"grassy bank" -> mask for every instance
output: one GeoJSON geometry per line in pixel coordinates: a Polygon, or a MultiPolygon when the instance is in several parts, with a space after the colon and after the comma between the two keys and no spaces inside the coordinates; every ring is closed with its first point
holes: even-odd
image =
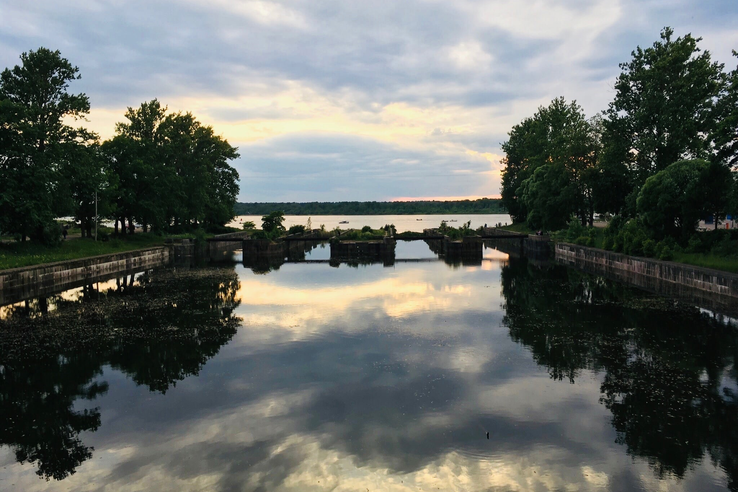
{"type": "Polygon", "coordinates": [[[37,243],[27,242],[0,243],[0,270],[76,259],[100,255],[124,252],[144,248],[163,245],[165,237],[149,233],[140,233],[122,238],[113,238],[105,242],[88,239],[81,239],[67,240],[57,247],[50,247],[37,243]]]}
{"type": "Polygon", "coordinates": [[[675,253],[672,261],[697,266],[736,273],[738,273],[738,257],[726,257],[709,254],[693,253],[675,253]]]}

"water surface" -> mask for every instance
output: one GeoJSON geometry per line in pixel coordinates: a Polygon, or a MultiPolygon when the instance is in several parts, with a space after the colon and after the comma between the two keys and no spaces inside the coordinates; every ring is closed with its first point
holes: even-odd
{"type": "MultiPolygon", "coordinates": [[[[512,222],[508,214],[446,214],[444,215],[368,215],[300,216],[286,215],[284,224],[286,228],[296,225],[306,225],[309,218],[312,228],[318,228],[323,224],[327,230],[332,230],[338,227],[342,229],[360,229],[367,225],[375,229],[380,228],[388,224],[394,224],[398,232],[410,231],[421,232],[425,229],[438,227],[443,220],[447,221],[449,226],[459,227],[467,221],[471,221],[471,227],[475,229],[485,225],[492,226],[499,224],[506,225],[512,222]]],[[[253,221],[257,227],[261,227],[261,216],[244,215],[236,217],[228,226],[240,228],[244,222],[253,221]]]]}
{"type": "Polygon", "coordinates": [[[272,490],[285,491],[426,490],[493,491],[532,490],[736,490],[738,475],[737,339],[735,326],[707,312],[559,266],[537,267],[525,261],[487,254],[480,267],[449,266],[442,262],[396,263],[393,267],[287,263],[265,275],[236,264],[181,270],[161,269],[2,309],[0,316],[0,488],[10,490],[272,490]]]}

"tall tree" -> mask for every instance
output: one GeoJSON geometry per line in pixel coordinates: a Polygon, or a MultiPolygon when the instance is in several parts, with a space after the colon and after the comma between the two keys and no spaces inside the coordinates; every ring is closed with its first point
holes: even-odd
{"type": "MultiPolygon", "coordinates": [[[[726,163],[734,167],[738,167],[738,66],[736,69],[727,74],[725,83],[718,102],[715,107],[715,116],[716,124],[712,137],[715,148],[715,156],[718,160],[726,163]]],[[[733,51],[733,55],[738,58],[738,52],[733,51]]]]}
{"type": "Polygon", "coordinates": [[[82,118],[89,112],[90,106],[86,94],[68,94],[69,82],[79,79],[78,69],[57,51],[41,48],[21,54],[21,64],[0,73],[0,140],[3,144],[0,151],[0,229],[20,235],[23,240],[29,235],[40,239],[53,237],[49,230],[58,214],[71,212],[73,207],[67,184],[63,180],[65,167],[74,166],[73,157],[78,148],[96,139],[94,134],[82,128],[73,128],[64,121],[82,118]]]}
{"type": "Polygon", "coordinates": [[[156,229],[203,224],[210,225],[223,225],[232,219],[238,190],[238,174],[227,162],[238,157],[237,149],[215,134],[212,127],[203,125],[190,113],[170,113],[156,100],[144,103],[138,108],[129,108],[125,115],[127,121],[116,124],[116,137],[104,144],[104,150],[119,181],[117,197],[117,217],[124,223],[127,219],[130,229],[134,219],[140,221],[145,230],[149,224],[156,229]]]}
{"type": "Polygon", "coordinates": [[[620,64],[622,71],[615,84],[616,96],[605,112],[606,118],[604,122],[609,158],[616,163],[623,163],[632,174],[633,187],[639,189],[648,178],[680,159],[706,157],[709,150],[709,136],[713,123],[712,110],[721,87],[723,65],[712,62],[709,51],[701,51],[698,44],[701,39],[687,35],[673,39],[673,29],[667,27],[662,30],[661,39],[646,49],[636,48],[630,61],[620,64]]]}
{"type": "Polygon", "coordinates": [[[162,150],[162,138],[160,134],[160,127],[166,116],[167,107],[162,107],[158,100],[142,103],[139,108],[128,107],[124,117],[129,121],[116,123],[116,136],[105,146],[106,152],[118,177],[120,183],[117,198],[117,208],[116,225],[120,220],[124,233],[127,229],[133,232],[135,219],[142,223],[146,229],[150,225],[158,229],[164,228],[167,223],[167,209],[176,198],[173,193],[176,188],[173,182],[174,174],[165,159],[162,150]]]}
{"type": "Polygon", "coordinates": [[[573,213],[584,223],[592,223],[594,211],[593,184],[595,180],[600,141],[596,127],[586,119],[580,106],[574,102],[568,103],[563,97],[553,100],[548,107],[541,107],[534,115],[512,129],[509,140],[501,145],[505,152],[502,194],[504,202],[516,222],[527,221],[530,227],[556,229],[567,223],[573,213]]]}

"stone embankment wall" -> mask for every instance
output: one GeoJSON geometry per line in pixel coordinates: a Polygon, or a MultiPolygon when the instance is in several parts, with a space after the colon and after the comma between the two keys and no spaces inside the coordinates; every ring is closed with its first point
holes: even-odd
{"type": "Polygon", "coordinates": [[[170,260],[170,247],[156,247],[126,252],[28,267],[5,270],[0,270],[0,306],[19,300],[48,295],[58,292],[67,288],[72,288],[92,279],[100,279],[120,273],[168,264],[170,260]]]}
{"type": "Polygon", "coordinates": [[[738,311],[738,275],[726,272],[683,264],[625,255],[604,250],[565,243],[556,243],[554,250],[556,260],[561,263],[576,267],[587,272],[601,275],[625,282],[659,294],[689,299],[702,306],[732,313],[738,311]]]}

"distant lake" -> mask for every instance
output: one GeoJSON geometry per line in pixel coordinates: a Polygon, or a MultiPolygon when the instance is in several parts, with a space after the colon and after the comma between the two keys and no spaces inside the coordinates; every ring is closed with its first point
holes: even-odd
{"type": "MultiPolygon", "coordinates": [[[[396,262],[394,266],[288,262],[267,273],[230,262],[202,267],[155,269],[0,308],[0,489],[12,491],[120,490],[195,491],[450,491],[586,491],[737,490],[738,474],[738,327],[712,313],[558,265],[536,264],[489,249],[478,266],[448,265],[442,261],[396,262]]],[[[415,242],[396,256],[433,258],[425,243],[415,242]]]]}
{"type": "MultiPolygon", "coordinates": [[[[310,216],[312,227],[317,229],[323,223],[329,231],[338,227],[342,229],[354,228],[359,229],[367,225],[375,229],[380,228],[387,224],[394,224],[398,232],[409,231],[421,232],[425,229],[438,227],[443,220],[447,221],[450,226],[458,227],[467,221],[471,221],[471,227],[475,229],[483,225],[493,226],[499,223],[503,225],[511,223],[510,215],[504,214],[489,214],[477,215],[473,214],[455,215],[450,214],[446,215],[380,215],[310,216]],[[339,224],[346,220],[349,224],[339,224]]],[[[262,216],[251,216],[245,215],[236,217],[229,225],[233,227],[240,227],[243,222],[252,221],[260,228],[262,216]]],[[[284,225],[288,228],[293,225],[306,225],[309,216],[300,216],[286,215],[284,225]]]]}

